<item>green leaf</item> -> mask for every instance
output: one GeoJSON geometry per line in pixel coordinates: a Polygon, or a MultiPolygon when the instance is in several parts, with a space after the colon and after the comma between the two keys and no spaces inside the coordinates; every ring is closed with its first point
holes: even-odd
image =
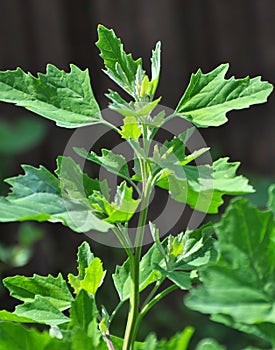
{"type": "Polygon", "coordinates": [[[274,214],[275,216],[275,185],[271,185],[268,190],[269,197],[268,198],[268,207],[274,214]]]}
{"type": "Polygon", "coordinates": [[[156,337],[154,334],[150,334],[146,339],[139,349],[142,350],[187,350],[192,336],[195,330],[191,327],[186,327],[183,332],[177,334],[168,340],[162,339],[162,340],[158,342],[156,337]]]}
{"type": "Polygon", "coordinates": [[[87,269],[94,258],[94,254],[91,252],[90,245],[86,242],[84,241],[79,247],[77,257],[78,257],[77,262],[78,260],[78,269],[79,273],[78,278],[80,279],[84,279],[85,275],[86,267],[87,269]]]}
{"type": "Polygon", "coordinates": [[[132,139],[137,140],[141,135],[141,130],[135,117],[130,116],[123,118],[123,123],[124,123],[121,130],[121,134],[122,138],[127,139],[132,139]]]}
{"type": "Polygon", "coordinates": [[[137,101],[133,102],[133,101],[128,102],[123,99],[118,93],[111,90],[110,89],[108,94],[105,95],[113,102],[109,105],[109,108],[127,117],[129,116],[137,118],[140,117],[148,116],[155,108],[158,104],[160,102],[161,98],[159,98],[155,100],[150,102],[146,101],[137,101]]]}
{"type": "Polygon", "coordinates": [[[128,93],[135,98],[136,94],[135,84],[137,69],[142,63],[142,59],[133,60],[132,55],[124,52],[123,46],[120,39],[115,35],[114,31],[108,29],[102,25],[98,25],[98,36],[99,40],[96,44],[101,52],[101,56],[104,62],[106,69],[105,73],[128,93]]]}
{"type": "Polygon", "coordinates": [[[5,102],[14,103],[46,118],[55,121],[58,126],[69,128],[73,128],[100,123],[102,120],[99,107],[96,101],[90,84],[90,80],[88,70],[82,71],[74,65],[70,65],[71,71],[67,73],[50,64],[47,65],[46,74],[38,73],[38,79],[29,73],[25,73],[19,68],[13,71],[0,72],[0,100],[5,102]]]}
{"type": "Polygon", "coordinates": [[[208,213],[217,213],[219,208],[223,203],[223,195],[239,195],[254,192],[253,188],[248,184],[248,180],[242,176],[235,176],[240,163],[237,162],[229,163],[227,158],[220,158],[211,165],[189,166],[190,165],[183,166],[176,164],[168,159],[161,159],[157,162],[163,169],[164,171],[162,176],[157,184],[160,187],[170,191],[172,198],[180,202],[186,203],[196,210],[208,213]]]}
{"type": "Polygon", "coordinates": [[[75,301],[72,302],[72,304],[70,312],[71,322],[71,326],[74,327],[74,326],[79,327],[86,332],[88,332],[89,326],[95,319],[96,322],[97,312],[95,302],[93,297],[89,296],[87,292],[85,290],[81,290],[77,296],[76,297],[75,301]]]}
{"type": "Polygon", "coordinates": [[[94,295],[96,294],[96,292],[101,285],[105,276],[106,271],[103,270],[102,262],[99,258],[95,258],[90,249],[88,242],[83,242],[78,249],[78,269],[79,273],[77,277],[69,273],[68,278],[69,282],[74,289],[74,292],[77,294],[84,290],[88,293],[94,295]]]}
{"type": "MultiPolygon", "coordinates": [[[[8,321],[20,323],[35,323],[35,321],[31,319],[26,317],[18,316],[15,314],[6,310],[0,310],[0,320],[3,321],[8,321]]],[[[1,321],[0,324],[1,326],[1,321]]]]}
{"type": "Polygon", "coordinates": [[[176,255],[175,261],[175,265],[177,269],[191,270],[195,270],[201,267],[207,265],[211,261],[216,259],[216,252],[214,248],[214,237],[213,239],[214,231],[212,223],[208,223],[195,230],[191,231],[187,230],[184,235],[180,234],[175,239],[182,243],[183,247],[182,252],[176,255]]]}
{"type": "MultiPolygon", "coordinates": [[[[269,324],[275,325],[275,315],[274,311],[275,301],[275,229],[274,218],[271,212],[263,212],[255,208],[242,198],[232,202],[215,230],[218,237],[217,248],[219,252],[219,258],[217,262],[210,265],[199,274],[203,285],[193,290],[186,300],[186,305],[192,309],[211,314],[215,317],[228,316],[232,319],[233,323],[256,327],[265,327],[269,324]]],[[[275,344],[273,339],[272,344],[275,344]]]]}
{"type": "Polygon", "coordinates": [[[218,344],[215,340],[211,339],[205,339],[201,341],[196,348],[196,350],[226,350],[226,348],[225,347],[218,344]]]}
{"type": "MultiPolygon", "coordinates": [[[[143,257],[140,264],[140,273],[139,290],[140,292],[146,288],[146,287],[155,282],[161,277],[160,271],[157,271],[155,267],[163,261],[163,256],[154,244],[143,257]]],[[[126,300],[130,297],[131,280],[130,271],[130,262],[128,258],[122,266],[117,266],[115,272],[112,276],[114,281],[115,286],[121,301],[126,300]]]]}
{"type": "Polygon", "coordinates": [[[135,212],[140,202],[140,199],[134,200],[132,196],[133,194],[133,187],[127,187],[125,180],[117,187],[117,191],[114,198],[114,201],[110,203],[108,201],[100,192],[96,192],[91,196],[89,197],[92,207],[100,214],[101,212],[103,217],[105,221],[112,223],[119,222],[125,222],[129,221],[135,212]]]}
{"type": "Polygon", "coordinates": [[[4,322],[0,322],[0,350],[8,350],[6,349],[14,350],[70,350],[69,345],[63,341],[56,339],[51,338],[49,334],[45,332],[41,333],[34,329],[30,329],[26,328],[21,325],[12,323],[4,322]]]}
{"type": "Polygon", "coordinates": [[[84,148],[77,148],[75,147],[74,149],[76,153],[82,157],[99,165],[104,167],[104,168],[110,172],[120,176],[128,181],[132,180],[131,179],[126,159],[121,155],[116,154],[109,150],[103,148],[101,151],[102,152],[102,156],[98,156],[95,152],[91,151],[89,154],[84,148]]]}
{"type": "Polygon", "coordinates": [[[189,272],[181,271],[169,271],[167,272],[163,271],[163,275],[165,276],[171,281],[179,288],[183,290],[189,290],[191,286],[191,281],[190,274],[189,272]]]}
{"type": "Polygon", "coordinates": [[[36,296],[41,296],[48,300],[51,304],[57,308],[62,311],[70,307],[71,302],[73,299],[71,294],[68,288],[66,283],[61,274],[56,277],[49,275],[45,277],[41,276],[35,274],[31,277],[20,276],[8,277],[3,280],[4,286],[10,291],[10,295],[20,300],[25,302],[29,302],[34,300],[36,296]]]}
{"type": "Polygon", "coordinates": [[[98,258],[94,258],[91,262],[89,266],[85,269],[85,276],[83,280],[81,280],[80,284],[81,288],[85,290],[89,293],[93,295],[95,295],[98,289],[101,285],[103,281],[106,271],[103,270],[102,261],[98,258]]]}
{"type": "Polygon", "coordinates": [[[157,88],[159,80],[161,64],[161,42],[157,42],[155,49],[155,50],[152,51],[151,64],[151,95],[155,95],[154,94],[157,88]]]}
{"type": "MultiPolygon", "coordinates": [[[[211,316],[211,320],[222,323],[229,327],[237,329],[242,332],[248,333],[260,338],[264,339],[267,343],[275,344],[275,325],[274,323],[264,322],[257,324],[248,324],[240,323],[233,320],[230,316],[231,315],[220,314],[216,314],[211,316]]],[[[252,350],[255,348],[247,347],[249,348],[245,348],[245,350],[252,350]]],[[[258,347],[257,349],[254,350],[258,350],[258,347]]]]}
{"type": "Polygon", "coordinates": [[[0,222],[26,221],[33,220],[41,222],[45,221],[56,222],[60,222],[77,232],[86,232],[93,229],[105,232],[111,227],[111,225],[99,219],[94,215],[89,203],[69,198],[67,194],[62,192],[60,185],[60,180],[50,173],[47,169],[42,166],[35,168],[31,166],[23,165],[25,174],[5,180],[12,186],[12,192],[5,198],[0,196],[0,222]]]}
{"type": "Polygon", "coordinates": [[[54,326],[69,322],[69,318],[62,313],[58,308],[53,305],[47,297],[43,297],[37,294],[34,299],[30,301],[20,305],[16,306],[14,313],[15,315],[29,318],[38,323],[54,326]]]}
{"type": "Polygon", "coordinates": [[[224,124],[227,120],[226,113],[232,110],[246,108],[251,105],[265,102],[272,91],[273,87],[267,82],[262,82],[259,77],[251,79],[248,77],[241,79],[236,79],[233,77],[227,80],[224,77],[229,68],[229,64],[223,64],[218,67],[209,73],[203,74],[200,69],[194,74],[192,74],[190,82],[176,109],[177,114],[190,121],[194,124],[199,127],[218,126],[224,124]]]}
{"type": "Polygon", "coordinates": [[[106,179],[104,184],[97,179],[90,178],[87,174],[83,173],[80,167],[71,157],[67,157],[59,156],[57,159],[57,168],[55,172],[60,180],[60,186],[62,190],[70,199],[75,200],[88,204],[88,200],[87,197],[91,195],[95,191],[100,191],[102,187],[106,186],[106,179]]]}
{"type": "Polygon", "coordinates": [[[75,300],[72,304],[70,312],[71,317],[70,330],[72,342],[72,349],[78,350],[79,349],[86,349],[88,344],[95,349],[98,349],[100,338],[100,333],[98,328],[97,319],[98,313],[96,307],[95,301],[93,297],[88,295],[86,291],[82,289],[77,296],[75,300]]]}

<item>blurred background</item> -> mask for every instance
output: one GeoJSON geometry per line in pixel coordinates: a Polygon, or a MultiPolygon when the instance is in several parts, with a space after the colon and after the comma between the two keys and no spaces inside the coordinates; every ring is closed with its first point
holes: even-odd
{"type": "MultiPolygon", "coordinates": [[[[229,74],[238,77],[261,75],[263,79],[275,83],[275,0],[192,0],[111,1],[107,0],[49,0],[45,1],[27,0],[1,0],[0,5],[0,70],[14,69],[18,66],[33,73],[44,72],[47,62],[67,71],[71,62],[82,68],[89,68],[94,92],[102,109],[107,107],[107,100],[103,95],[111,85],[109,79],[101,71],[103,65],[94,44],[97,40],[97,25],[101,23],[115,30],[117,35],[122,38],[126,51],[133,53],[134,58],[143,57],[144,67],[148,69],[151,52],[158,40],[162,40],[162,71],[158,94],[162,97],[162,104],[174,108],[188,83],[190,75],[200,67],[206,73],[225,61],[230,63],[229,74]]],[[[273,93],[268,104],[255,106],[247,110],[230,112],[228,123],[221,127],[201,130],[208,145],[213,147],[216,155],[229,155],[232,161],[242,161],[240,171],[249,177],[258,190],[258,194],[252,198],[259,206],[264,206],[267,186],[275,179],[274,115],[275,111],[275,96],[273,93]]],[[[1,224],[0,253],[0,277],[21,273],[26,275],[56,273],[61,270],[64,275],[75,268],[75,255],[78,244],[85,239],[85,235],[78,235],[59,225],[29,224],[1,224]]],[[[0,103],[0,194],[7,194],[7,187],[1,180],[22,173],[20,164],[44,165],[54,171],[56,157],[62,153],[73,131],[56,127],[54,123],[43,119],[14,106],[0,103]]],[[[254,345],[254,340],[208,321],[206,317],[186,310],[183,305],[182,293],[178,293],[150,313],[140,334],[141,338],[149,331],[156,331],[159,337],[169,337],[176,330],[181,330],[187,325],[193,325],[197,330],[194,341],[206,336],[213,336],[231,349],[240,349],[244,345],[254,345]]],[[[119,249],[113,249],[91,241],[94,251],[105,260],[105,266],[112,271],[116,263],[120,263],[123,258],[119,249]]],[[[0,297],[0,308],[13,309],[13,302],[2,289],[0,297]]],[[[108,299],[111,307],[117,301],[115,291],[107,288],[101,295],[108,299]]],[[[119,334],[123,320],[117,319],[114,331],[119,334]]]]}

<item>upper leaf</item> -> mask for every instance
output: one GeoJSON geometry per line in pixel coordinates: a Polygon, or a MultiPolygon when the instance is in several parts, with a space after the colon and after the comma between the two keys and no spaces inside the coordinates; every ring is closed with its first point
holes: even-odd
{"type": "Polygon", "coordinates": [[[46,74],[39,73],[37,78],[19,68],[13,71],[0,72],[0,101],[14,103],[46,118],[55,121],[58,126],[69,128],[75,128],[80,126],[89,125],[100,123],[102,119],[99,107],[95,99],[91,86],[88,70],[83,71],[71,64],[71,72],[67,73],[50,64],[47,67],[46,74]]]}
{"type": "Polygon", "coordinates": [[[98,36],[99,40],[96,44],[101,52],[101,57],[103,58],[106,69],[105,73],[119,85],[127,92],[132,96],[135,97],[136,95],[135,83],[137,70],[139,66],[141,66],[142,62],[141,58],[134,61],[131,54],[126,54],[124,50],[120,39],[115,35],[114,31],[108,29],[102,25],[98,25],[98,36]]]}
{"type": "Polygon", "coordinates": [[[112,151],[103,148],[101,151],[102,152],[102,156],[97,155],[96,153],[92,151],[89,153],[83,148],[77,148],[75,147],[74,149],[76,153],[82,157],[95,163],[105,168],[110,172],[120,176],[121,177],[129,181],[131,180],[127,163],[126,159],[121,155],[113,153],[112,151]]]}
{"type": "Polygon", "coordinates": [[[164,170],[160,179],[157,184],[159,186],[170,191],[172,198],[180,202],[186,203],[196,210],[208,213],[217,213],[219,206],[223,204],[223,195],[233,195],[244,194],[254,192],[253,188],[248,184],[248,180],[242,176],[236,176],[236,171],[240,163],[236,162],[232,163],[228,163],[228,158],[221,158],[214,162],[213,165],[183,166],[168,158],[162,158],[157,162],[164,170]]]}
{"type": "MultiPolygon", "coordinates": [[[[204,313],[210,313],[218,322],[230,318],[235,327],[245,331],[250,328],[250,332],[254,332],[253,328],[258,329],[262,336],[272,329],[274,335],[275,327],[275,241],[275,225],[272,213],[268,212],[262,212],[253,207],[244,198],[233,201],[220,222],[216,227],[216,233],[218,237],[217,248],[219,252],[219,260],[200,273],[203,285],[193,290],[191,294],[186,300],[187,306],[204,313]]],[[[274,347],[275,341],[274,336],[271,341],[274,347]]]]}
{"type": "Polygon", "coordinates": [[[111,223],[120,222],[125,222],[129,221],[135,212],[140,202],[140,199],[133,199],[133,187],[127,187],[125,180],[118,187],[113,202],[109,202],[105,196],[98,192],[94,192],[94,194],[89,197],[92,206],[96,211],[97,214],[102,216],[103,220],[111,223]]]}
{"type": "Polygon", "coordinates": [[[158,85],[159,78],[160,74],[161,62],[161,42],[158,42],[156,45],[155,50],[152,51],[151,64],[151,94],[154,94],[158,85]]]}
{"type": "Polygon", "coordinates": [[[88,243],[84,241],[79,247],[77,257],[78,257],[77,262],[78,260],[78,269],[79,275],[77,276],[81,279],[84,279],[85,275],[85,271],[88,267],[93,259],[94,259],[94,255],[91,251],[90,247],[88,243]]]}
{"type": "MultiPolygon", "coordinates": [[[[12,186],[12,192],[5,198],[0,196],[0,222],[7,222],[32,220],[41,221],[60,222],[77,232],[85,232],[94,229],[101,231],[107,231],[111,225],[98,219],[93,213],[92,209],[89,204],[88,200],[85,200],[76,184],[64,175],[61,180],[66,184],[66,188],[69,188],[69,193],[62,191],[59,179],[52,174],[44,167],[36,168],[26,165],[22,167],[25,171],[25,175],[20,175],[17,177],[5,180],[12,186]],[[73,198],[70,198],[69,194],[73,194],[73,198]]],[[[62,174],[69,175],[67,171],[62,174]]],[[[77,169],[77,167],[71,170],[77,169]]]]}
{"type": "Polygon", "coordinates": [[[259,77],[251,79],[248,77],[241,79],[236,79],[232,76],[229,80],[224,79],[225,75],[229,68],[229,64],[223,64],[218,67],[209,73],[203,74],[200,69],[194,74],[192,74],[190,82],[176,109],[177,114],[183,117],[199,127],[218,126],[224,124],[227,120],[226,113],[232,110],[247,108],[251,105],[265,102],[272,91],[273,87],[267,82],[262,82],[259,77]]]}
{"type": "Polygon", "coordinates": [[[124,123],[121,129],[121,134],[122,138],[127,139],[132,139],[137,140],[141,135],[141,130],[135,117],[131,116],[128,116],[123,119],[123,123],[124,123]]]}

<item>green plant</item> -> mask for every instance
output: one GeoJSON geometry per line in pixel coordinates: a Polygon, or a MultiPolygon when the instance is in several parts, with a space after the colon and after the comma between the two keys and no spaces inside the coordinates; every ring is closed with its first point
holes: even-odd
{"type": "MultiPolygon", "coordinates": [[[[127,93],[131,96],[131,103],[110,89],[107,95],[111,102],[109,107],[124,118],[119,127],[104,118],[92,92],[88,72],[71,65],[70,74],[48,64],[47,72],[36,77],[19,69],[0,73],[0,100],[16,104],[54,121],[60,127],[75,128],[87,125],[102,124],[112,129],[130,146],[134,154],[134,167],[130,172],[126,159],[122,156],[104,148],[101,155],[75,147],[76,154],[105,168],[122,179],[112,200],[107,181],[90,178],[71,157],[58,157],[55,175],[43,167],[22,166],[26,174],[6,180],[13,188],[7,197],[0,198],[0,221],[5,222],[30,220],[60,222],[77,232],[101,231],[103,236],[108,231],[112,231],[126,252],[127,259],[121,266],[117,266],[112,278],[120,300],[115,310],[109,313],[104,306],[99,308],[96,302],[97,292],[103,281],[105,273],[101,260],[93,255],[88,244],[83,242],[78,251],[78,276],[69,273],[67,283],[61,275],[44,277],[36,275],[32,277],[15,276],[4,279],[4,283],[12,295],[23,302],[12,313],[4,310],[0,312],[0,348],[22,349],[21,345],[25,343],[27,349],[121,349],[186,350],[194,329],[187,328],[167,341],[158,341],[152,333],[142,342],[137,342],[138,330],[144,316],[161,300],[176,289],[192,290],[187,299],[187,306],[211,314],[215,320],[258,336],[275,346],[274,333],[275,321],[273,309],[274,297],[273,272],[274,218],[271,212],[260,212],[242,199],[234,200],[218,225],[206,224],[200,227],[161,239],[158,226],[148,220],[149,201],[155,186],[167,190],[173,199],[204,213],[217,213],[225,195],[239,195],[254,192],[245,177],[235,175],[239,163],[230,163],[228,158],[221,158],[209,164],[193,164],[195,160],[208,152],[208,148],[197,149],[189,154],[186,145],[195,130],[190,128],[160,145],[153,142],[159,129],[176,117],[187,119],[197,127],[219,126],[227,121],[226,114],[229,110],[245,108],[253,104],[265,102],[273,87],[259,78],[224,79],[229,66],[224,63],[206,75],[200,71],[194,74],[175,111],[168,115],[164,112],[154,113],[161,99],[154,97],[158,84],[160,72],[160,42],[152,53],[151,79],[143,69],[141,59],[134,60],[130,54],[126,54],[120,41],[112,30],[99,25],[97,45],[105,64],[105,73],[127,93]],[[123,339],[114,336],[111,331],[112,323],[121,306],[129,300],[129,311],[123,339]],[[25,328],[17,323],[37,323],[50,326],[50,331],[41,333],[33,329],[25,328]],[[145,230],[150,230],[154,242],[146,253],[142,254],[145,230]],[[129,234],[130,221],[138,211],[138,223],[134,237],[129,234]],[[193,290],[192,285],[202,281],[203,285],[193,290]],[[257,308],[251,315],[247,313],[255,304],[257,308]]],[[[196,349],[223,349],[213,340],[204,340],[196,349]]],[[[269,206],[274,211],[274,187],[270,196],[269,206]]]]}

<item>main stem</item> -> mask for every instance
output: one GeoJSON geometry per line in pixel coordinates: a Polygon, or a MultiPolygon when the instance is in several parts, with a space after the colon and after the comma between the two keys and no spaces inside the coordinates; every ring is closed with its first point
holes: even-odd
{"type": "MultiPolygon", "coordinates": [[[[124,339],[123,350],[133,350],[136,338],[137,332],[136,327],[136,323],[138,319],[139,313],[140,298],[139,287],[140,258],[141,258],[142,245],[138,245],[136,249],[135,254],[130,258],[131,276],[131,280],[130,299],[129,301],[130,305],[128,318],[125,332],[124,339]]],[[[136,234],[139,239],[139,243],[142,243],[143,239],[145,226],[147,218],[148,207],[147,200],[144,200],[144,207],[140,214],[138,226],[136,234]]]]}
{"type": "Polygon", "coordinates": [[[136,327],[138,322],[140,301],[139,284],[140,263],[145,227],[147,219],[148,211],[148,205],[152,188],[150,187],[152,186],[150,180],[148,180],[148,175],[146,169],[146,164],[145,160],[140,160],[140,163],[142,175],[142,190],[141,209],[139,217],[135,243],[136,247],[135,253],[130,257],[131,285],[130,294],[130,298],[129,302],[130,304],[129,311],[125,333],[124,337],[123,350],[133,350],[137,334],[138,327],[136,327]]]}

